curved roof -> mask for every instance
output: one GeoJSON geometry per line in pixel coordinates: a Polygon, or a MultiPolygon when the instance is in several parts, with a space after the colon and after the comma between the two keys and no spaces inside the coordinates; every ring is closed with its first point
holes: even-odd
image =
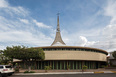
{"type": "Polygon", "coordinates": [[[36,48],[75,48],[88,49],[97,50],[102,52],[106,52],[104,53],[108,54],[108,52],[104,50],[96,48],[87,47],[75,46],[45,46],[43,47],[33,47],[36,48]]]}

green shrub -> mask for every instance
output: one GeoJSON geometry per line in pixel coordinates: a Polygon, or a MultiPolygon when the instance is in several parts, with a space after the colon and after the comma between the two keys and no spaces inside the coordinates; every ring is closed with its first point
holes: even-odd
{"type": "Polygon", "coordinates": [[[116,65],[112,65],[112,67],[116,67],[116,65]]]}
{"type": "Polygon", "coordinates": [[[44,69],[46,70],[50,70],[51,69],[50,66],[45,66],[44,69]]]}
{"type": "Polygon", "coordinates": [[[31,72],[28,71],[23,72],[26,73],[35,73],[35,71],[29,71],[31,72]]]}
{"type": "Polygon", "coordinates": [[[27,71],[23,72],[26,73],[30,73],[27,71]]]}
{"type": "Polygon", "coordinates": [[[45,66],[44,69],[46,72],[51,69],[51,66],[45,66]]]}
{"type": "Polygon", "coordinates": [[[67,65],[67,69],[70,69],[70,65],[67,65]]]}
{"type": "Polygon", "coordinates": [[[15,72],[19,72],[19,68],[15,68],[15,72]]]}
{"type": "Polygon", "coordinates": [[[89,68],[85,65],[83,65],[82,69],[86,69],[89,68]]]}
{"type": "Polygon", "coordinates": [[[35,71],[31,71],[28,73],[35,73],[35,71]]]}
{"type": "Polygon", "coordinates": [[[109,66],[107,65],[104,65],[100,66],[100,68],[104,68],[109,66]]]}
{"type": "Polygon", "coordinates": [[[82,66],[82,71],[85,71],[88,67],[85,65],[82,66]]]}

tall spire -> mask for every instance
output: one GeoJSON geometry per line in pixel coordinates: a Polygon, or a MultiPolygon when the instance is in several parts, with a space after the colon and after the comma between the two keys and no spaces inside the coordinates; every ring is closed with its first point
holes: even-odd
{"type": "Polygon", "coordinates": [[[59,20],[59,12],[57,15],[57,32],[60,32],[59,20]]]}
{"type": "Polygon", "coordinates": [[[59,12],[57,15],[57,27],[55,39],[51,46],[62,46],[66,45],[63,41],[61,37],[60,31],[59,18],[59,12]]]}

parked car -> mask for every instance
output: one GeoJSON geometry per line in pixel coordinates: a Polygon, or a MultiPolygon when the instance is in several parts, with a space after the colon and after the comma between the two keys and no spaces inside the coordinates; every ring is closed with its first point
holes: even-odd
{"type": "Polygon", "coordinates": [[[0,65],[0,72],[3,77],[7,77],[9,74],[9,76],[13,74],[14,73],[14,69],[9,65],[0,65]]]}
{"type": "Polygon", "coordinates": [[[1,72],[0,73],[0,77],[2,77],[1,72]]]}

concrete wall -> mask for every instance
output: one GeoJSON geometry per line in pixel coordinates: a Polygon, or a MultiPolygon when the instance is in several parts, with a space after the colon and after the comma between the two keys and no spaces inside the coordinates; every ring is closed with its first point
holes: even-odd
{"type": "Polygon", "coordinates": [[[60,51],[56,50],[58,51],[44,51],[45,53],[45,60],[86,60],[99,61],[107,61],[106,56],[106,54],[96,52],[82,51],[68,51],[66,50],[62,51],[64,50],[60,51]]]}

